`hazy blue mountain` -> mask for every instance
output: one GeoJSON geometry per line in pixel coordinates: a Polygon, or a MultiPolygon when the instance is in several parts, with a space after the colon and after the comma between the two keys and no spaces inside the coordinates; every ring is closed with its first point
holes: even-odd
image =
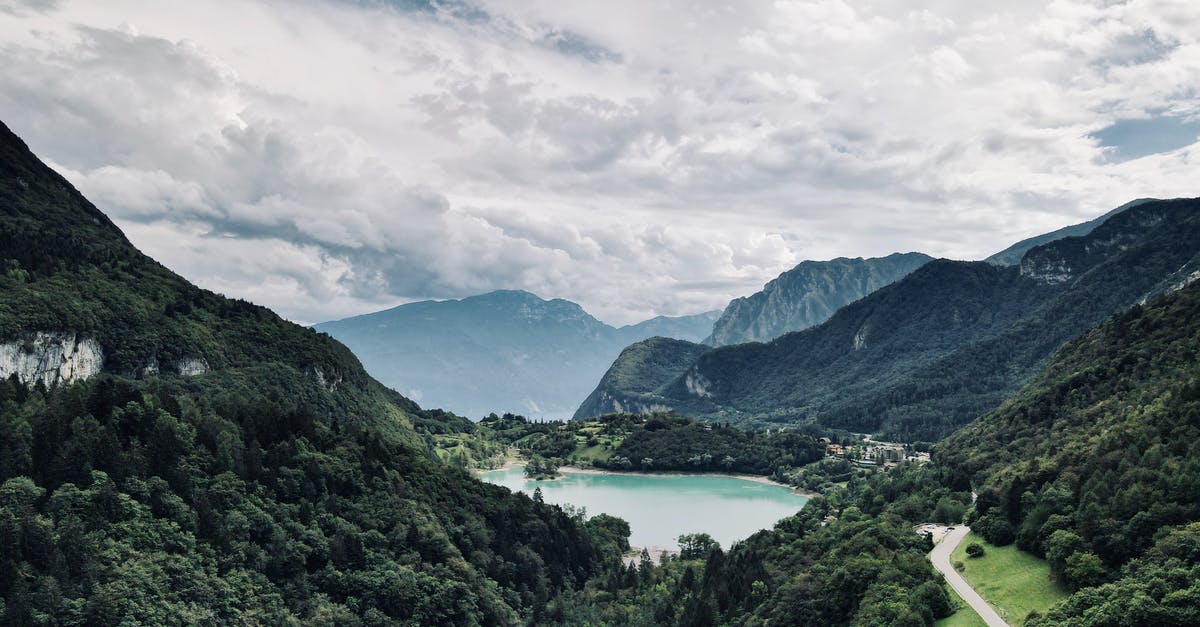
{"type": "Polygon", "coordinates": [[[735,299],[729,303],[704,343],[714,347],[755,341],[769,341],[789,332],[802,330],[823,323],[840,308],[906,276],[933,258],[921,253],[895,253],[882,258],[839,258],[827,261],[805,261],[766,284],[762,290],[750,296],[735,299]]]}
{"type": "MultiPolygon", "coordinates": [[[[657,389],[614,387],[622,379],[608,376],[592,396],[624,405],[638,404],[671,409],[705,419],[760,424],[815,422],[834,427],[911,439],[937,439],[994,407],[1031,377],[1059,346],[1108,317],[1157,293],[1177,288],[1200,274],[1200,200],[1146,202],[1115,215],[1085,236],[1060,239],[1028,250],[1019,266],[1000,266],[982,262],[932,261],[901,280],[839,310],[824,324],[765,343],[750,343],[709,349],[682,371],[672,355],[659,359],[640,356],[639,360],[665,364],[656,376],[657,389]],[[671,368],[679,371],[667,382],[663,382],[671,368]]],[[[617,372],[633,367],[618,361],[612,368],[617,372]]]]}
{"type": "Polygon", "coordinates": [[[327,333],[349,346],[375,378],[425,404],[437,406],[477,419],[491,412],[513,412],[535,417],[568,418],[625,346],[656,334],[698,340],[709,334],[716,312],[676,318],[661,317],[617,329],[596,319],[577,304],[563,299],[544,300],[526,291],[498,291],[459,300],[427,301],[407,304],[383,311],[316,325],[316,329],[327,333]]]}
{"type": "Polygon", "coordinates": [[[618,331],[623,346],[648,338],[656,337],[672,338],[696,342],[701,340],[712,332],[713,325],[722,313],[718,311],[712,311],[699,314],[675,317],[659,316],[636,324],[620,327],[618,331]]]}
{"type": "Polygon", "coordinates": [[[1131,208],[1156,199],[1137,199],[1114,209],[1103,215],[1083,223],[1069,226],[1054,231],[1029,238],[1016,243],[1009,247],[988,257],[984,261],[992,264],[1009,266],[1019,264],[1022,258],[1027,251],[1037,246],[1068,237],[1076,237],[1086,235],[1112,216],[1131,208]]]}

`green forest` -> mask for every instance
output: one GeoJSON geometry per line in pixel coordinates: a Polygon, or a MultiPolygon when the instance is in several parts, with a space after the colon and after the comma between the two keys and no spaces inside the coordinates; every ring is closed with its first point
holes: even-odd
{"type": "Polygon", "coordinates": [[[0,247],[7,259],[0,283],[0,340],[22,340],[35,331],[58,329],[96,337],[103,348],[105,373],[80,382],[33,386],[11,378],[0,383],[0,621],[9,625],[314,624],[343,625],[512,624],[536,620],[549,599],[584,582],[617,559],[625,546],[622,526],[574,519],[561,510],[480,482],[461,469],[439,462],[438,439],[473,428],[465,419],[424,409],[373,381],[345,347],[314,331],[286,322],[267,309],[221,297],[191,285],[134,249],[110,221],[4,128],[0,128],[0,247]],[[194,377],[146,368],[184,357],[202,359],[211,371],[194,377]]]}
{"type": "Polygon", "coordinates": [[[726,472],[770,476],[820,460],[825,456],[825,446],[813,436],[797,431],[752,431],[721,424],[699,422],[677,414],[659,413],[655,414],[611,414],[585,420],[535,422],[512,414],[487,416],[479,423],[477,432],[484,441],[502,443],[541,463],[545,459],[559,466],[568,464],[616,470],[726,472]]]}

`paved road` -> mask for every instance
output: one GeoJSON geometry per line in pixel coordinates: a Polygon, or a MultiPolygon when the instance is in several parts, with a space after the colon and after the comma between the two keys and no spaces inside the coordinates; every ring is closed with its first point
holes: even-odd
{"type": "Polygon", "coordinates": [[[949,533],[934,547],[929,556],[935,568],[942,573],[946,580],[957,594],[973,609],[977,612],[989,627],[1008,627],[1008,625],[999,615],[970,585],[952,566],[950,557],[952,552],[969,532],[969,527],[959,525],[949,533]]]}

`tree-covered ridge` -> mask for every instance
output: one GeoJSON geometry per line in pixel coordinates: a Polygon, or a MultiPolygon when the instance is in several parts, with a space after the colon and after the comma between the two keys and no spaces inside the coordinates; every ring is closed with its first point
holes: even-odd
{"type": "MultiPolygon", "coordinates": [[[[883,434],[885,440],[936,440],[998,405],[1037,372],[1059,346],[1113,314],[1186,279],[1200,255],[1200,200],[1148,201],[1113,216],[1085,236],[1062,239],[1031,249],[1019,267],[1001,267],[981,262],[932,261],[901,280],[841,309],[825,324],[766,343],[728,346],[707,351],[658,393],[638,395],[642,402],[709,420],[761,425],[815,422],[828,427],[883,434]]],[[[622,399],[623,390],[600,388],[596,394],[622,399]]]]}
{"type": "Polygon", "coordinates": [[[76,332],[99,342],[105,355],[104,370],[134,376],[157,369],[169,373],[182,359],[197,359],[216,369],[277,361],[331,382],[361,389],[371,384],[351,351],[326,337],[283,320],[268,309],[240,300],[231,300],[192,285],[134,248],[117,227],[58,174],[40,162],[20,139],[0,123],[0,290],[5,295],[0,305],[0,341],[22,340],[35,331],[76,332]]]}
{"type": "Polygon", "coordinates": [[[594,524],[501,488],[482,484],[462,470],[434,462],[447,439],[469,437],[475,426],[460,417],[423,409],[368,377],[349,350],[326,336],[284,321],[266,309],[198,289],[138,252],[108,220],[10,133],[0,127],[0,241],[5,273],[0,279],[0,340],[24,341],[36,332],[72,332],[98,340],[105,353],[104,373],[80,382],[32,386],[13,376],[0,381],[0,624],[157,624],[504,625],[535,619],[547,599],[582,582],[620,553],[619,525],[594,524]],[[169,365],[182,357],[205,361],[207,373],[175,377],[169,365]]]}
{"type": "Polygon", "coordinates": [[[701,344],[662,337],[655,337],[627,346],[605,373],[595,390],[587,397],[574,414],[574,419],[584,419],[611,413],[636,412],[652,412],[661,407],[663,388],[691,366],[709,348],[701,344]]]}
{"type": "Polygon", "coordinates": [[[1163,619],[1156,624],[1188,624],[1172,618],[1172,604],[1184,603],[1195,610],[1199,597],[1170,573],[1196,568],[1194,554],[1180,555],[1182,562],[1150,575],[1151,549],[1172,526],[1193,525],[1192,530],[1177,532],[1195,538],[1194,522],[1200,521],[1200,344],[1200,282],[1119,315],[1064,347],[1041,375],[1012,400],[944,441],[934,451],[939,462],[972,474],[980,485],[975,526],[993,542],[1016,542],[1022,549],[1048,557],[1057,575],[1073,587],[1086,588],[1112,581],[1114,587],[1080,591],[1068,604],[1070,615],[1091,612],[1091,607],[1112,602],[1113,591],[1144,587],[1147,576],[1157,581],[1144,609],[1163,619]]]}
{"type": "Polygon", "coordinates": [[[1151,198],[1142,198],[1127,203],[1091,220],[1032,237],[1021,241],[988,257],[984,261],[998,265],[1018,265],[1029,250],[1037,246],[1068,237],[1076,237],[1086,235],[1112,216],[1135,206],[1156,200],[1151,198]]]}
{"type": "Polygon", "coordinates": [[[656,414],[612,414],[585,420],[533,422],[516,415],[490,416],[477,425],[479,435],[489,441],[501,442],[520,451],[540,464],[545,460],[556,466],[569,464],[617,470],[656,471],[729,472],[763,475],[774,475],[819,460],[824,456],[824,445],[810,435],[797,432],[750,431],[729,426],[701,423],[679,415],[660,413],[656,414]]]}

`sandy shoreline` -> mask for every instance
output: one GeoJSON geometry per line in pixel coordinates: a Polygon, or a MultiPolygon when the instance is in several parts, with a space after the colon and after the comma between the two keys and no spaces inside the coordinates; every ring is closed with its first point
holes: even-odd
{"type": "MultiPolygon", "coordinates": [[[[777,482],[765,476],[731,473],[708,472],[664,471],[619,471],[571,466],[563,466],[559,468],[559,473],[568,474],[614,475],[643,476],[692,476],[701,475],[733,478],[761,484],[789,488],[793,494],[811,499],[819,495],[818,493],[794,487],[788,484],[777,482]]],[[[479,470],[480,474],[494,470],[506,470],[511,468],[525,465],[525,460],[509,459],[501,468],[484,470],[479,470]]],[[[553,481],[563,478],[559,477],[555,479],[544,479],[539,481],[553,481]]]]}

